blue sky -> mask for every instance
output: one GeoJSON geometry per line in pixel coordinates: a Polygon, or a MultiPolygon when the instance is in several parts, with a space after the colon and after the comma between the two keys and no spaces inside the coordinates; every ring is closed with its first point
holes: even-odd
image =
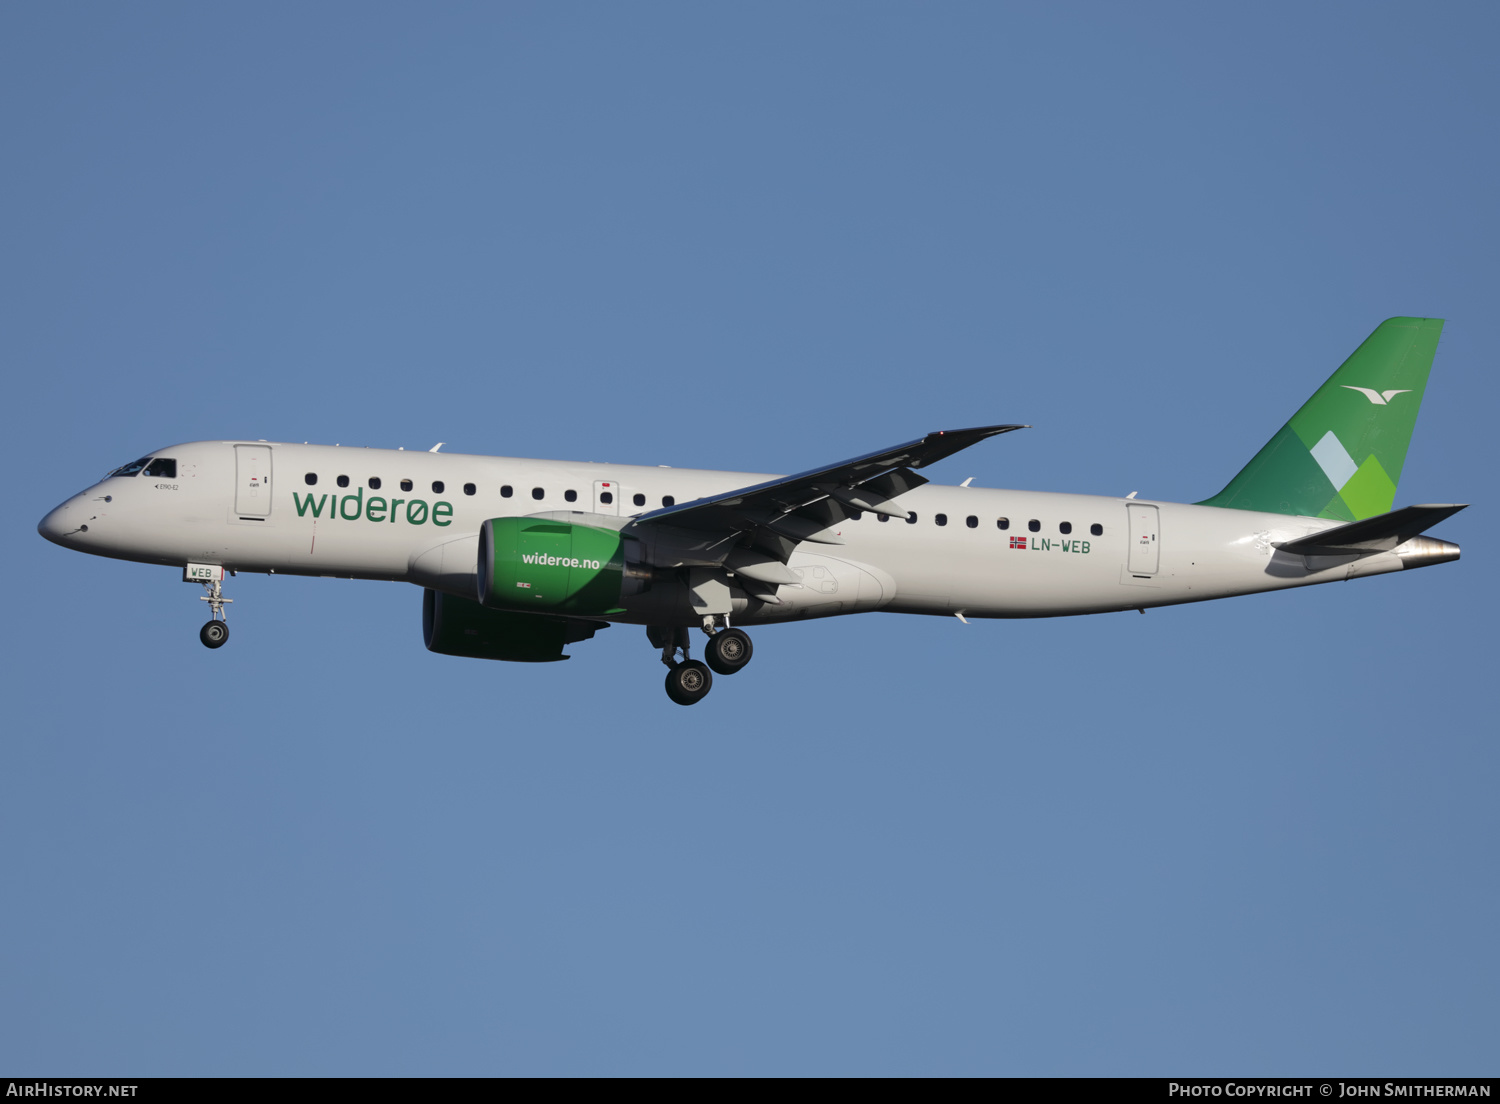
{"type": "Polygon", "coordinates": [[[9,710],[0,747],[0,1069],[19,1074],[1495,1074],[1500,972],[1492,508],[1497,278],[1497,17],[1492,5],[828,5],[10,5],[0,12],[0,292],[4,432],[25,474],[0,543],[12,595],[0,677],[9,710]],[[41,541],[35,522],[106,469],[170,442],[235,437],[791,472],[947,427],[1017,421],[1036,425],[943,462],[938,480],[1195,501],[1216,492],[1381,319],[1399,313],[1449,318],[1396,501],[1475,503],[1439,530],[1465,557],[1438,570],[1135,615],[988,624],[874,615],[758,631],[755,664],[691,710],[670,705],[643,631],[619,625],[545,668],[439,658],[421,649],[419,591],[406,585],[241,576],[232,583],[234,640],[213,654],[196,642],[202,603],[170,570],[84,558],[41,541]]]}

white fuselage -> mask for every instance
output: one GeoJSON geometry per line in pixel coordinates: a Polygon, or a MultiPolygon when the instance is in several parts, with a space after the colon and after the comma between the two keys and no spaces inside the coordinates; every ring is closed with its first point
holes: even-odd
{"type": "MultiPolygon", "coordinates": [[[[38,527],[49,540],[84,552],[161,565],[216,564],[235,571],[405,581],[473,599],[478,533],[485,519],[573,510],[584,525],[637,514],[773,479],[763,474],[245,441],[182,444],[153,454],[176,459],[176,477],[120,476],[106,479],[57,506],[38,527]]],[[[736,594],[735,623],[755,623],[874,610],[973,617],[1038,617],[1142,609],[1402,570],[1403,548],[1371,555],[1314,558],[1280,552],[1273,545],[1339,526],[1337,521],[1152,501],[927,484],[900,496],[910,522],[865,515],[835,527],[843,545],[801,543],[789,561],[804,585],[781,588],[779,606],[736,594]]],[[[625,602],[627,622],[695,624],[697,619],[681,593],[658,586],[625,602]]]]}

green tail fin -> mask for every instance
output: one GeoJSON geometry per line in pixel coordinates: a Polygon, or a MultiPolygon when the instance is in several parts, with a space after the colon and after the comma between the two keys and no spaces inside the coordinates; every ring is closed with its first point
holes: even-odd
{"type": "Polygon", "coordinates": [[[1442,319],[1397,317],[1385,320],[1220,493],[1198,504],[1204,505],[1355,521],[1390,511],[1442,328],[1442,319]]]}

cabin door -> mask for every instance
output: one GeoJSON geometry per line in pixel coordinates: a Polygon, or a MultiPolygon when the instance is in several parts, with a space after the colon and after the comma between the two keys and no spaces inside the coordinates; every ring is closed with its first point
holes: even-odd
{"type": "Polygon", "coordinates": [[[1154,575],[1159,569],[1159,511],[1155,505],[1128,503],[1129,537],[1128,570],[1131,575],[1144,577],[1154,575]]]}
{"type": "Polygon", "coordinates": [[[261,445],[236,445],[235,449],[236,457],[236,513],[243,517],[267,518],[271,511],[271,448],[261,445]]]}

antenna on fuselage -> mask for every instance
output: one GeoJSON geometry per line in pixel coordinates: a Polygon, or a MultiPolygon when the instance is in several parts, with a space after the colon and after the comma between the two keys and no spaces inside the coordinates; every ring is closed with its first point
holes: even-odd
{"type": "Polygon", "coordinates": [[[427,451],[431,453],[437,453],[446,442],[440,442],[427,451]]]}

